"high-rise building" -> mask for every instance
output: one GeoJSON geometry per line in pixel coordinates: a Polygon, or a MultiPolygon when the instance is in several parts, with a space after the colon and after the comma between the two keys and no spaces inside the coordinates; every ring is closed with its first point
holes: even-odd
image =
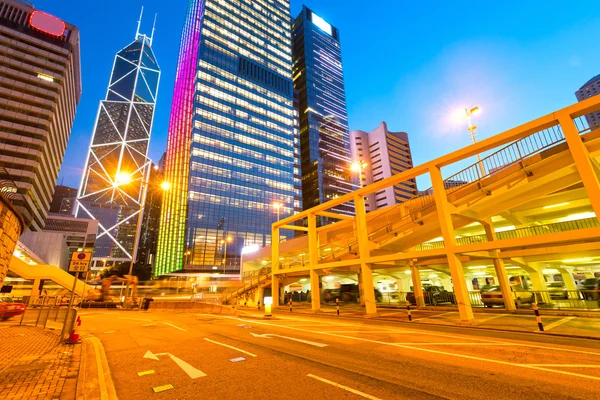
{"type": "Polygon", "coordinates": [[[289,0],[189,0],[185,24],[183,30],[172,107],[165,165],[165,180],[171,183],[171,190],[165,193],[162,210],[155,276],[179,270],[238,272],[242,247],[253,245],[265,246],[271,242],[271,224],[278,218],[291,214],[294,208],[294,137],[290,11],[289,0]],[[274,203],[283,205],[275,210],[274,203]]]}
{"type": "Polygon", "coordinates": [[[139,221],[145,199],[147,182],[151,166],[151,162],[147,156],[160,75],[160,70],[152,49],[152,38],[139,33],[139,22],[138,31],[134,41],[122,49],[116,54],[105,99],[101,101],[97,118],[77,198],[76,213],[78,217],[91,218],[99,221],[98,234],[93,259],[112,261],[128,261],[135,257],[136,249],[134,244],[141,227],[139,221]]]}
{"type": "Polygon", "coordinates": [[[4,166],[17,185],[19,198],[15,202],[29,222],[31,230],[38,231],[43,228],[63,159],[81,92],[79,30],[74,26],[24,3],[12,0],[0,0],[0,164],[4,166]]]}
{"type": "MultiPolygon", "coordinates": [[[[293,71],[294,87],[299,93],[299,118],[301,157],[303,208],[308,209],[354,190],[350,168],[350,143],[348,133],[348,124],[339,30],[327,22],[304,5],[303,9],[293,24],[292,32],[293,42],[293,71]]],[[[334,209],[341,213],[353,215],[355,209],[351,203],[334,209]]]]}
{"type": "Polygon", "coordinates": [[[144,264],[154,264],[157,248],[161,206],[163,191],[160,185],[163,183],[162,174],[157,164],[152,167],[149,177],[148,188],[144,209],[136,262],[144,264]]]}
{"type": "Polygon", "coordinates": [[[54,188],[54,192],[50,206],[49,213],[66,213],[70,214],[70,212],[63,212],[66,211],[63,207],[64,205],[66,207],[70,202],[63,204],[64,199],[70,199],[76,197],[77,193],[77,189],[68,187],[63,185],[58,185],[54,188]]]}
{"type": "MultiPolygon", "coordinates": [[[[350,131],[352,158],[360,168],[360,182],[364,186],[374,183],[407,170],[413,168],[413,162],[407,132],[389,132],[386,122],[382,122],[377,128],[368,133],[358,130],[350,131]]],[[[386,188],[376,193],[367,195],[365,205],[367,211],[372,211],[399,203],[418,195],[415,179],[411,179],[394,186],[386,188]]]]}
{"type": "MultiPolygon", "coordinates": [[[[596,75],[585,83],[579,90],[575,92],[576,97],[579,102],[593,96],[600,94],[600,75],[596,75]]],[[[600,126],[600,111],[597,111],[586,115],[587,122],[590,128],[594,129],[600,126]]]]}

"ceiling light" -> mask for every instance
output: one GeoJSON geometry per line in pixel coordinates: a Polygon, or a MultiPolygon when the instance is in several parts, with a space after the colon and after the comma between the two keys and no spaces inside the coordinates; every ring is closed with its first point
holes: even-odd
{"type": "Polygon", "coordinates": [[[514,266],[509,266],[505,267],[505,269],[519,269],[522,267],[514,266]]]}
{"type": "Polygon", "coordinates": [[[480,276],[490,275],[488,273],[484,272],[474,272],[473,275],[480,276]]]}
{"type": "Polygon", "coordinates": [[[435,270],[431,269],[424,269],[420,270],[420,272],[432,272],[435,270]]]}
{"type": "Polygon", "coordinates": [[[495,232],[502,232],[514,230],[516,229],[514,225],[510,225],[510,226],[501,227],[497,228],[494,229],[495,232]]]}
{"type": "Polygon", "coordinates": [[[403,272],[406,273],[404,274],[410,275],[413,273],[409,270],[407,270],[403,272]]]}
{"type": "Polygon", "coordinates": [[[467,268],[473,270],[476,269],[485,269],[488,267],[486,266],[472,266],[470,267],[467,268]]]}
{"type": "Polygon", "coordinates": [[[543,274],[556,274],[560,272],[556,269],[545,269],[541,272],[543,272],[543,274]]]}
{"type": "Polygon", "coordinates": [[[566,259],[561,261],[564,263],[575,263],[591,261],[594,259],[590,257],[584,257],[584,258],[566,259]]]}
{"type": "Polygon", "coordinates": [[[561,222],[572,221],[596,217],[596,214],[593,212],[583,212],[585,213],[572,214],[566,217],[559,220],[561,222]]]}

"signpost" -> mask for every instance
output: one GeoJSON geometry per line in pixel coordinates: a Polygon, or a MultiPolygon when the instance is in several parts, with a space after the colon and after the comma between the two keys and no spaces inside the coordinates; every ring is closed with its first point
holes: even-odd
{"type": "Polygon", "coordinates": [[[71,313],[74,298],[74,294],[79,276],[79,273],[88,271],[91,259],[92,253],[88,252],[73,252],[69,266],[69,272],[75,272],[74,282],[72,288],[67,313],[66,313],[62,331],[61,336],[64,334],[69,316],[71,313]]]}

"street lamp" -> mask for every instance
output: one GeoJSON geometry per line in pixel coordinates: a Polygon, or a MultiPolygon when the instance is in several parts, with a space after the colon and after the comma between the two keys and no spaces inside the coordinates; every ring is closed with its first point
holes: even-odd
{"type": "MultiPolygon", "coordinates": [[[[478,127],[472,124],[472,116],[481,112],[480,108],[476,106],[476,107],[470,109],[466,108],[464,109],[467,119],[468,126],[468,130],[471,136],[472,142],[474,145],[477,141],[476,139],[475,132],[478,127]]],[[[485,175],[485,170],[483,164],[481,160],[480,154],[477,154],[478,163],[480,168],[482,179],[485,175]]]]}
{"type": "Polygon", "coordinates": [[[364,160],[360,160],[352,163],[350,167],[350,170],[357,173],[359,178],[359,186],[362,186],[362,171],[367,168],[369,164],[365,161],[364,160]]]}
{"type": "Polygon", "coordinates": [[[226,272],[226,266],[227,248],[227,244],[232,241],[232,237],[231,236],[227,236],[223,241],[224,245],[224,250],[223,265],[223,269],[224,275],[226,272]]]}
{"type": "Polygon", "coordinates": [[[277,219],[279,222],[280,218],[281,208],[283,208],[283,205],[281,203],[275,202],[277,203],[273,203],[273,206],[277,213],[278,218],[277,219]]]}

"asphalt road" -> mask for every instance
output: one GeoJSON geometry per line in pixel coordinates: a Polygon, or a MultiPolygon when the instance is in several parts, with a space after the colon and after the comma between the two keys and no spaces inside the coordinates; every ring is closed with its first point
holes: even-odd
{"type": "Polygon", "coordinates": [[[273,320],[251,317],[208,315],[203,314],[82,310],[82,332],[96,336],[102,341],[119,399],[358,399],[427,399],[438,398],[461,399],[600,399],[600,341],[438,326],[401,324],[384,321],[338,319],[334,316],[282,315],[273,320]],[[171,384],[172,389],[156,393],[152,389],[171,384]],[[140,377],[137,373],[154,371],[140,377]]]}

